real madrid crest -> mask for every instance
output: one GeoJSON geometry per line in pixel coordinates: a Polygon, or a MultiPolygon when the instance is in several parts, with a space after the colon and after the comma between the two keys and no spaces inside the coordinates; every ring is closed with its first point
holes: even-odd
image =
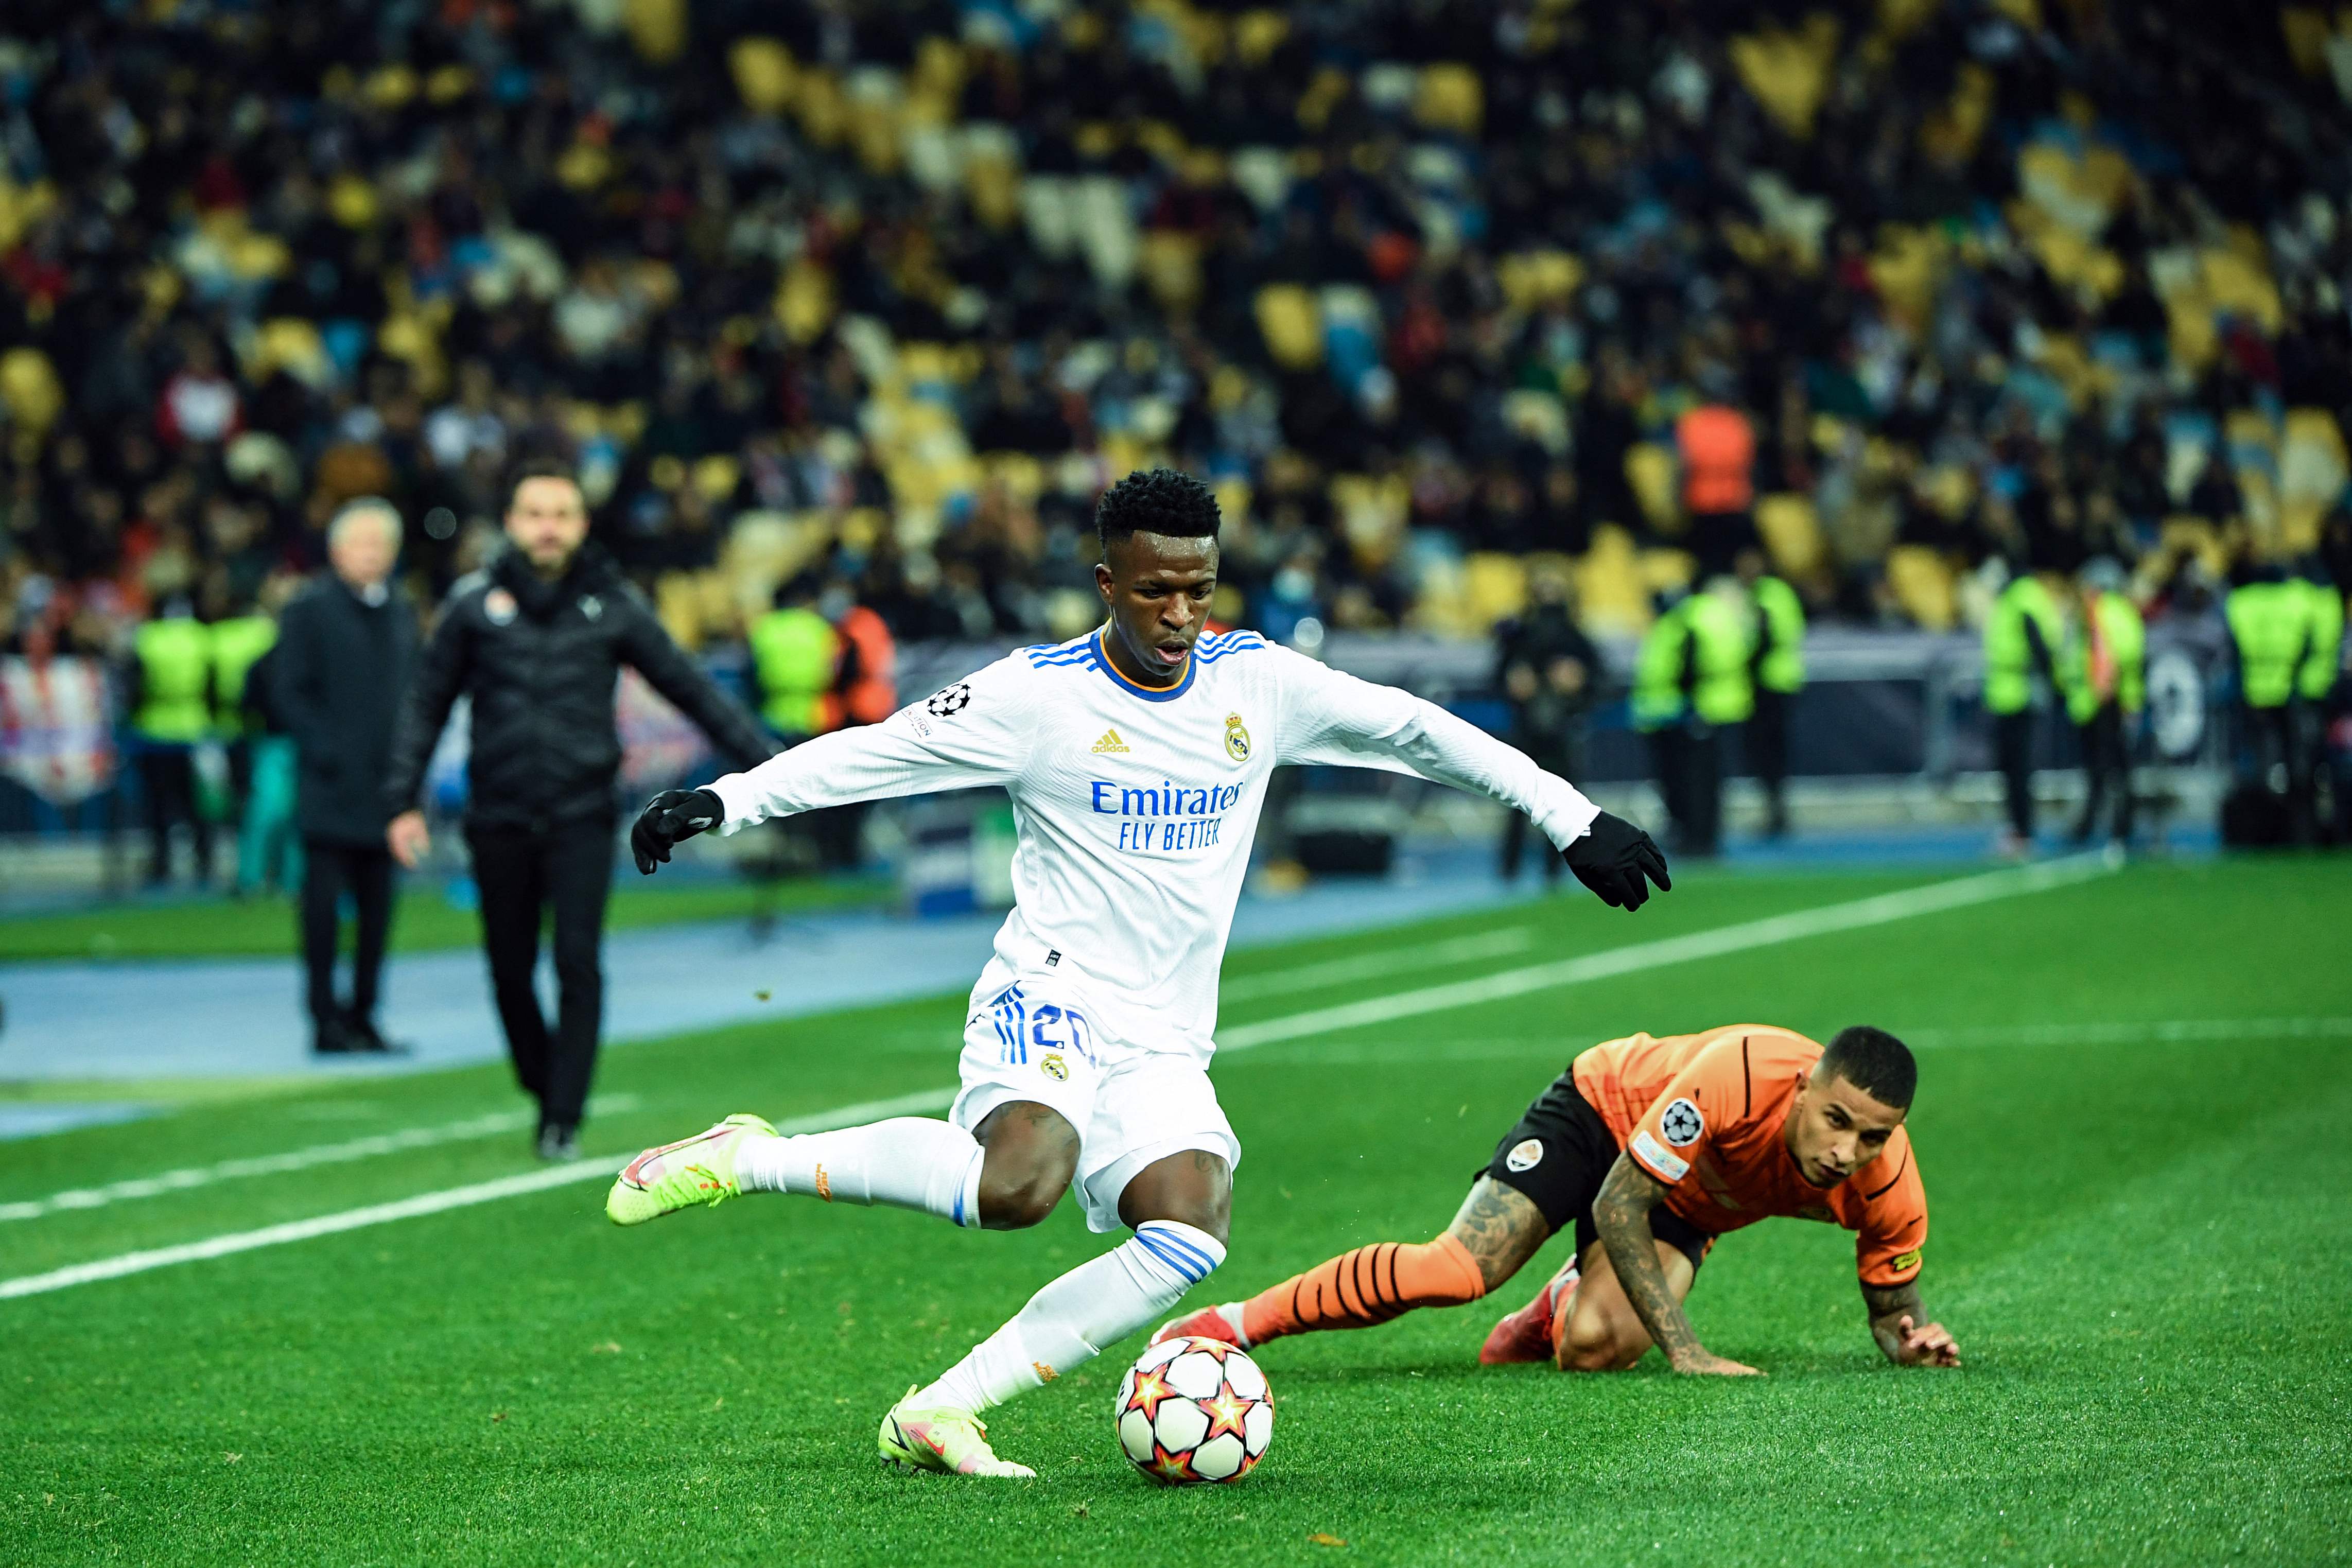
{"type": "Polygon", "coordinates": [[[1246,762],[1251,754],[1251,739],[1240,714],[1235,712],[1227,714],[1224,722],[1224,747],[1232,760],[1237,763],[1246,762]]]}
{"type": "Polygon", "coordinates": [[[518,604],[513,595],[503,587],[493,587],[485,595],[482,602],[484,616],[494,625],[502,626],[510,623],[518,613],[518,604]]]}

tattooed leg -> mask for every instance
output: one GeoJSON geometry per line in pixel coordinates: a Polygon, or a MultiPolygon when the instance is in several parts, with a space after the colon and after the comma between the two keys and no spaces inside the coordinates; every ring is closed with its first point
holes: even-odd
{"type": "Polygon", "coordinates": [[[1514,1273],[1550,1234],[1538,1209],[1522,1194],[1482,1176],[1447,1232],[1425,1244],[1380,1243],[1346,1252],[1261,1293],[1242,1306],[1242,1330],[1251,1345],[1297,1332],[1375,1326],[1417,1308],[1459,1305],[1477,1299],[1514,1273]]]}

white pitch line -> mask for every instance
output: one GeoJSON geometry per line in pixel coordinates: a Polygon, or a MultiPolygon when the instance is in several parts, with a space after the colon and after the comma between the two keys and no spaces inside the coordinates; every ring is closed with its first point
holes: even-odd
{"type": "MultiPolygon", "coordinates": [[[[534,1113],[510,1110],[442,1124],[412,1128],[268,1155],[241,1157],[205,1166],[172,1170],[156,1176],[123,1180],[91,1188],[66,1190],[44,1198],[0,1204],[0,1222],[27,1220],[59,1212],[80,1211],[201,1187],[220,1181],[287,1173],[442,1144],[492,1137],[530,1126],[534,1113]]],[[[589,1109],[601,1114],[635,1110],[639,1102],[633,1094],[592,1099],[589,1109]]]]}
{"type": "Polygon", "coordinates": [[[1232,1002],[1316,987],[1384,977],[1406,969],[1429,968],[1519,952],[1535,944],[1535,932],[1525,928],[1514,928],[1412,947],[1395,947],[1329,961],[1242,976],[1220,985],[1220,1001],[1232,1002]]]}
{"type": "Polygon", "coordinates": [[[1314,1010],[1220,1031],[1217,1052],[1227,1053],[1338,1030],[1365,1026],[1655,968],[1962,908],[2108,875],[2111,868],[2100,857],[2086,855],[1955,879],[1590,954],[1314,1010]]]}
{"type": "MultiPolygon", "coordinates": [[[[46,1293],[82,1284],[337,1234],[591,1181],[610,1181],[619,1163],[583,1161],[354,1209],[169,1247],[142,1250],[32,1275],[0,1280],[0,1300],[46,1293]]],[[[887,1116],[947,1109],[954,1090],[932,1089],[847,1106],[779,1124],[779,1131],[790,1134],[826,1131],[887,1116]]]]}
{"type": "MultiPolygon", "coordinates": [[[[1331,1030],[1350,1028],[1811,937],[1961,908],[2089,879],[2111,869],[2098,858],[2086,856],[1988,873],[1486,976],[1266,1020],[1225,1033],[1220,1054],[1331,1030]]],[[[584,1162],[178,1246],[137,1252],[0,1281],[0,1300],[375,1226],[609,1176],[613,1165],[584,1162]]],[[[884,1116],[946,1109],[955,1091],[937,1089],[837,1109],[779,1126],[786,1133],[824,1131],[884,1116]]]]}

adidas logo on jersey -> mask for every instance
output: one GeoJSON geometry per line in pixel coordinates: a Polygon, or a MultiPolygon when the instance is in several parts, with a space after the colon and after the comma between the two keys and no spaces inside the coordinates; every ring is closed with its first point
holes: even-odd
{"type": "Polygon", "coordinates": [[[1091,749],[1094,754],[1117,753],[1128,753],[1129,749],[1114,728],[1106,731],[1091,749]]]}

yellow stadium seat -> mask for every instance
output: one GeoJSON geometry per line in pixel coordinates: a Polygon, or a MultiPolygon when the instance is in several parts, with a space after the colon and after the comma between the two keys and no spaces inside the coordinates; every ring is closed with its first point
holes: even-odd
{"type": "Polygon", "coordinates": [[[1570,253],[1552,247],[1516,252],[1502,258],[1496,267],[1496,280],[1512,309],[1531,312],[1550,305],[1569,303],[1581,280],[1583,269],[1580,261],[1570,253]]]}
{"type": "Polygon", "coordinates": [[[301,318],[281,317],[264,321],[257,333],[246,362],[247,374],[258,383],[279,369],[312,386],[322,385],[331,372],[321,338],[314,323],[301,318]]]}
{"type": "Polygon", "coordinates": [[[974,123],[961,128],[961,163],[966,196],[975,216],[991,227],[1000,231],[1010,226],[1022,214],[1022,169],[1020,146],[1008,128],[996,123],[974,123]]]}
{"type": "Polygon", "coordinates": [[[1201,251],[1197,236],[1174,230],[1151,230],[1142,238],[1141,273],[1155,300],[1168,311],[1188,313],[1198,302],[1202,289],[1201,251]]]}
{"type": "Polygon", "coordinates": [[[695,573],[674,571],[664,574],[656,583],[655,606],[657,618],[672,639],[689,651],[697,651],[700,647],[702,629],[702,590],[695,573]]]}
{"type": "Polygon", "coordinates": [[[1885,581],[1903,613],[1923,629],[1937,632],[1948,631],[1958,624],[1958,586],[1950,565],[1940,553],[1924,545],[1896,545],[1888,552],[1885,581]]]}
{"type": "Polygon", "coordinates": [[[752,113],[772,116],[782,114],[790,105],[797,78],[797,65],[789,48],[774,37],[754,37],[740,39],[729,51],[730,70],[740,99],[752,113]]]}
{"type": "Polygon", "coordinates": [[[1457,63],[1437,63],[1422,69],[1414,94],[1413,111],[1416,121],[1426,128],[1475,138],[1483,121],[1483,88],[1476,71],[1468,65],[1457,63]]]}
{"type": "Polygon", "coordinates": [[[1769,557],[1778,574],[1793,581],[1807,581],[1817,575],[1826,559],[1826,547],[1812,501],[1809,497],[1795,493],[1777,493],[1760,498],[1755,510],[1755,521],[1769,557]]]}
{"type": "Polygon", "coordinates": [[[1009,494],[1024,502],[1034,502],[1045,489],[1048,478],[1043,462],[1030,454],[1013,451],[982,453],[978,459],[983,486],[1002,485],[1009,494]]]}
{"type": "Polygon", "coordinates": [[[1652,618],[1649,595],[1642,583],[1630,531],[1616,524],[1601,524],[1594,530],[1591,549],[1573,567],[1581,623],[1592,633],[1632,637],[1646,629],[1652,618]]]}
{"type": "Polygon", "coordinates": [[[0,406],[5,406],[12,423],[37,435],[45,434],[62,409],[64,401],[60,384],[51,361],[38,349],[22,345],[0,354],[0,406]]]}
{"type": "Polygon", "coordinates": [[[774,314],[787,335],[796,344],[805,345],[818,339],[832,323],[837,310],[831,271],[824,265],[803,257],[793,261],[779,284],[773,305],[774,314]]]}
{"type": "Polygon", "coordinates": [[[2289,551],[2299,553],[2315,547],[2322,526],[2352,479],[2342,432],[2333,414],[2325,408],[2298,408],[2288,412],[2279,452],[2282,542],[2289,551]]]}
{"type": "Polygon", "coordinates": [[[2281,542],[2282,516],[2279,492],[2272,473],[2264,467],[2244,465],[2232,471],[2243,503],[2242,517],[2255,539],[2274,548],[2281,542]]]}
{"type": "Polygon", "coordinates": [[[1732,38],[1729,52],[1736,70],[1752,97],[1790,136],[1809,141],[1815,115],[1826,91],[1841,34],[1837,19],[1824,11],[1809,16],[1801,30],[1791,31],[1770,27],[1732,38]]]}
{"type": "Polygon", "coordinates": [[[1637,558],[1637,575],[1645,594],[1693,586],[1696,579],[1696,560],[1689,552],[1675,549],[1651,548],[1641,551],[1637,558]]]}
{"type": "Polygon", "coordinates": [[[2225,417],[2224,438],[2231,447],[2250,447],[2275,455],[2278,442],[2278,434],[2269,416],[2259,408],[2246,407],[2232,411],[2225,417]]]}
{"type": "Polygon", "coordinates": [[[1656,442],[1640,442],[1628,447],[1624,459],[1624,471],[1629,485],[1649,524],[1662,533],[1673,536],[1682,532],[1683,521],[1676,495],[1677,462],[1670,447],[1656,442]]]}
{"type": "Polygon", "coordinates": [[[696,460],[689,472],[689,482],[692,488],[711,502],[721,502],[732,496],[740,483],[741,470],[740,461],[730,454],[709,454],[696,460]]]}
{"type": "Polygon", "coordinates": [[[1255,318],[1270,356],[1286,370],[1299,371],[1310,369],[1321,363],[1324,352],[1322,323],[1315,298],[1307,288],[1295,284],[1270,284],[1259,289],[1255,301],[1255,318]]]}
{"type": "Polygon", "coordinates": [[[1518,615],[1526,608],[1528,568],[1522,557],[1500,552],[1473,552],[1465,561],[1464,597],[1465,617],[1474,631],[1484,633],[1502,619],[1518,615]]]}

